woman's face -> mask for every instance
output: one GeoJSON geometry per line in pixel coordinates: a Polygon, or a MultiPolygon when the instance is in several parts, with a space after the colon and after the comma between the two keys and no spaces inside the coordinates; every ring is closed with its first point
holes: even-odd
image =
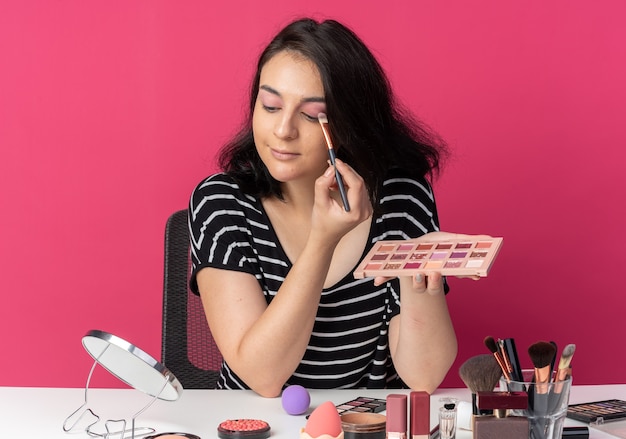
{"type": "Polygon", "coordinates": [[[297,54],[283,51],[271,58],[262,68],[260,76],[259,89],[254,109],[252,122],[254,141],[259,155],[273,177],[280,182],[290,182],[304,180],[312,181],[321,175],[327,167],[328,153],[322,130],[316,116],[321,112],[326,112],[323,87],[318,69],[311,61],[297,54]]]}

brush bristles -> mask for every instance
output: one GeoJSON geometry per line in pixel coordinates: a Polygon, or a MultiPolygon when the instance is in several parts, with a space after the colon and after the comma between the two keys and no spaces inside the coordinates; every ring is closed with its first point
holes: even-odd
{"type": "Polygon", "coordinates": [[[498,352],[498,349],[497,344],[494,338],[490,336],[486,336],[488,337],[485,337],[484,342],[485,346],[490,350],[490,352],[494,353],[498,352]]]}
{"type": "Polygon", "coordinates": [[[531,345],[528,349],[528,353],[535,368],[540,369],[546,367],[550,365],[556,353],[556,348],[552,343],[544,341],[540,341],[531,345]]]}
{"type": "Polygon", "coordinates": [[[500,366],[492,355],[486,354],[483,354],[468,358],[459,368],[459,375],[467,387],[474,393],[485,391],[493,391],[503,373],[500,366]]]}
{"type": "Polygon", "coordinates": [[[317,117],[318,117],[318,121],[321,123],[325,123],[328,124],[328,119],[326,114],[324,113],[319,113],[317,117]]]}
{"type": "Polygon", "coordinates": [[[560,369],[564,369],[569,367],[576,348],[575,344],[568,344],[563,350],[562,354],[560,359],[558,368],[560,369]]]}

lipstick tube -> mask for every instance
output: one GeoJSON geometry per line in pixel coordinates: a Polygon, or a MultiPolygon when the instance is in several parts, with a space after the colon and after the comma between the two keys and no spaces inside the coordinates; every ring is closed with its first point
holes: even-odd
{"type": "Polygon", "coordinates": [[[389,394],[386,399],[386,439],[406,439],[407,433],[407,395],[399,394],[389,394]]]}

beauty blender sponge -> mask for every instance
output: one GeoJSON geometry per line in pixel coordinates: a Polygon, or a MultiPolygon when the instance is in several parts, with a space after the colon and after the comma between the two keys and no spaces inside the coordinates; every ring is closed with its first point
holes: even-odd
{"type": "Polygon", "coordinates": [[[343,433],[341,419],[336,408],[332,402],[327,401],[316,408],[310,415],[305,427],[301,432],[301,438],[304,439],[332,439],[343,439],[343,433]]]}
{"type": "Polygon", "coordinates": [[[308,409],[310,405],[310,396],[307,390],[303,386],[297,385],[292,385],[287,387],[283,390],[281,400],[284,410],[291,415],[300,415],[305,413],[308,409]]]}

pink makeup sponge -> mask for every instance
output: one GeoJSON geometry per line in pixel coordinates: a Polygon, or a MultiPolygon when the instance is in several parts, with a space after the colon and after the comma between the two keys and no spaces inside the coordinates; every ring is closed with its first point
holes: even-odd
{"type": "Polygon", "coordinates": [[[291,415],[299,415],[303,414],[308,410],[310,403],[310,396],[307,390],[303,387],[299,385],[291,385],[284,389],[281,398],[282,406],[287,413],[291,415]]]}
{"type": "Polygon", "coordinates": [[[343,433],[341,419],[333,402],[327,401],[316,408],[311,414],[307,422],[305,427],[301,432],[301,438],[306,439],[310,438],[315,439],[331,439],[343,439],[343,433]]]}

